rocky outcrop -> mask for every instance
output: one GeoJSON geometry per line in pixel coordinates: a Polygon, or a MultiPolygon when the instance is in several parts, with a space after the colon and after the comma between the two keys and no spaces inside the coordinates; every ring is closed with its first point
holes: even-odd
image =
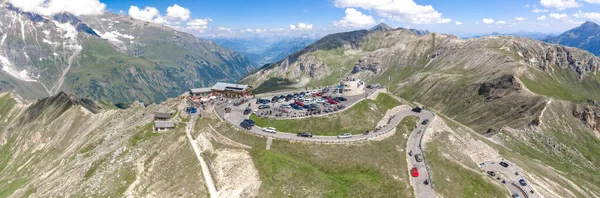
{"type": "Polygon", "coordinates": [[[359,59],[358,61],[353,68],[354,69],[350,72],[353,74],[360,73],[358,72],[365,71],[369,71],[375,73],[373,74],[378,74],[380,70],[379,65],[380,67],[381,61],[380,57],[373,54],[369,54],[359,59]]]}
{"type": "Polygon", "coordinates": [[[494,80],[490,82],[482,83],[478,90],[478,94],[485,97],[486,100],[492,100],[496,99],[501,98],[506,95],[513,91],[521,90],[521,85],[517,81],[515,77],[511,75],[507,75],[494,80]]]}
{"type": "Polygon", "coordinates": [[[591,128],[597,135],[600,128],[600,107],[592,107],[585,105],[576,105],[573,109],[573,116],[574,116],[583,122],[586,126],[590,128],[591,128]]]}

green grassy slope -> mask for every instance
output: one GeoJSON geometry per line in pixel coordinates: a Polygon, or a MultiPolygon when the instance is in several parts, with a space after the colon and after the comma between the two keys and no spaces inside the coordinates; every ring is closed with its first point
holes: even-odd
{"type": "MultiPolygon", "coordinates": [[[[258,170],[262,183],[259,196],[264,197],[389,197],[412,197],[412,190],[409,184],[405,151],[401,149],[406,147],[406,137],[412,130],[418,118],[414,117],[406,117],[397,127],[397,132],[392,136],[382,141],[351,145],[308,145],[274,140],[270,150],[265,150],[266,139],[252,136],[234,129],[225,123],[214,127],[223,135],[237,142],[252,146],[251,155],[258,170]]],[[[211,118],[205,116],[199,120],[210,123],[211,118]]]]}

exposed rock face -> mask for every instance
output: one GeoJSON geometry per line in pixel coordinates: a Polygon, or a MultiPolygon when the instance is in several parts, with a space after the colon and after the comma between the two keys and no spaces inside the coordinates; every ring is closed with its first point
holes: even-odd
{"type": "Polygon", "coordinates": [[[380,66],[381,62],[381,57],[371,53],[359,59],[355,66],[353,68],[351,72],[351,74],[355,74],[360,72],[363,71],[369,71],[375,73],[373,74],[378,74],[380,70],[379,64],[380,66]]]}
{"type": "Polygon", "coordinates": [[[550,45],[537,41],[525,39],[517,39],[510,42],[509,46],[506,46],[505,50],[512,52],[516,52],[519,56],[523,57],[526,63],[537,67],[544,71],[549,71],[550,66],[555,66],[564,69],[570,69],[578,73],[580,79],[581,78],[588,73],[595,74],[599,68],[600,64],[597,57],[592,54],[582,50],[558,45],[550,45]]]}
{"type": "Polygon", "coordinates": [[[599,133],[598,132],[600,128],[600,108],[598,107],[591,107],[584,105],[575,105],[573,109],[573,116],[574,116],[582,121],[587,126],[593,130],[596,134],[598,137],[599,133]]]}
{"type": "Polygon", "coordinates": [[[496,99],[501,98],[506,95],[513,91],[521,90],[521,85],[517,81],[514,76],[510,75],[506,75],[494,80],[490,82],[482,83],[478,90],[478,94],[484,96],[488,100],[492,100],[496,99]]]}

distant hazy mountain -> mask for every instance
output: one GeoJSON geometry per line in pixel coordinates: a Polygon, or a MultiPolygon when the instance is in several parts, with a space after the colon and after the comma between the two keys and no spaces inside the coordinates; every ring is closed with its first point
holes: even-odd
{"type": "Polygon", "coordinates": [[[567,31],[555,37],[549,37],[544,40],[545,42],[559,44],[568,46],[575,47],[590,51],[597,56],[600,55],[600,26],[593,22],[588,21],[577,27],[567,31]]]}
{"type": "Polygon", "coordinates": [[[260,66],[269,63],[278,61],[299,50],[304,48],[317,40],[317,38],[305,37],[298,37],[276,38],[277,39],[266,37],[252,37],[250,38],[215,38],[210,40],[212,40],[220,45],[242,52],[249,60],[260,66]]]}
{"type": "Polygon", "coordinates": [[[554,35],[554,34],[547,33],[533,32],[522,32],[508,33],[504,33],[494,32],[490,34],[479,35],[469,36],[464,36],[461,38],[478,38],[488,36],[515,36],[533,39],[540,40],[542,40],[554,35]]]}

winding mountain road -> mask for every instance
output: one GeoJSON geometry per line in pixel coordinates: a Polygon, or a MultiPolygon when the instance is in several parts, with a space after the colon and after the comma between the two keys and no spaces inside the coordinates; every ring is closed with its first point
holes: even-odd
{"type": "Polygon", "coordinates": [[[534,190],[528,181],[526,186],[519,185],[519,179],[524,179],[522,173],[512,164],[503,159],[496,159],[494,160],[484,161],[485,166],[480,168],[489,176],[488,171],[494,171],[496,175],[492,178],[500,183],[503,179],[506,182],[502,184],[510,191],[511,196],[516,193],[522,198],[535,198],[540,197],[534,190]],[[503,161],[506,162],[510,165],[507,167],[502,167],[499,163],[503,161]],[[535,193],[531,193],[532,190],[535,193]],[[514,173],[519,173],[518,175],[514,173]]]}
{"type": "MultiPolygon", "coordinates": [[[[402,110],[396,113],[390,119],[388,124],[383,126],[378,132],[373,132],[366,135],[362,134],[354,135],[350,138],[340,139],[335,136],[313,136],[312,138],[302,137],[298,137],[296,134],[284,132],[270,133],[264,132],[260,126],[255,126],[248,130],[241,128],[240,124],[244,119],[248,119],[249,115],[243,115],[243,111],[248,106],[244,105],[238,106],[228,106],[232,108],[230,114],[224,111],[225,106],[218,107],[214,108],[219,116],[234,126],[247,132],[260,136],[269,137],[277,139],[296,141],[312,142],[331,143],[348,143],[352,142],[365,141],[370,139],[391,132],[406,116],[415,116],[419,117],[419,121],[409,137],[407,144],[406,152],[412,151],[412,155],[408,157],[409,161],[409,170],[413,167],[417,167],[420,173],[418,177],[411,177],[411,183],[413,186],[416,197],[420,197],[427,198],[436,197],[432,184],[424,184],[425,179],[431,181],[431,177],[429,173],[427,161],[417,162],[413,155],[418,154],[423,154],[423,150],[421,143],[424,134],[429,124],[423,124],[423,121],[428,120],[430,124],[436,116],[431,112],[424,110],[419,113],[408,110],[402,110]]],[[[350,105],[360,102],[363,98],[348,98],[352,102],[350,105]]],[[[252,104],[256,99],[248,101],[252,104]]]]}

